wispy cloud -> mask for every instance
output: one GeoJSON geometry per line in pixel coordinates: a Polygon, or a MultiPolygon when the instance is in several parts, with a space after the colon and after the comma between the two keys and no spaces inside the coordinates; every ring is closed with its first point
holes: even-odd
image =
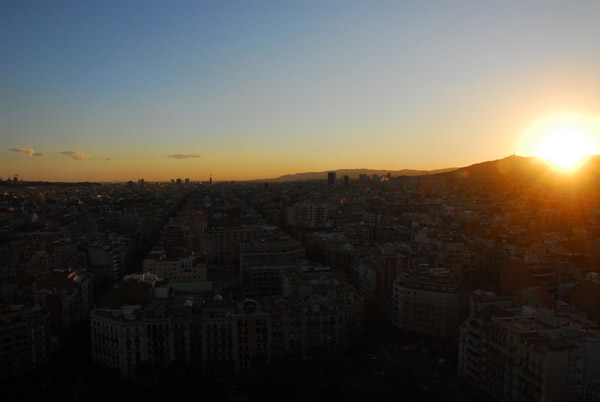
{"type": "Polygon", "coordinates": [[[169,158],[176,159],[184,159],[201,158],[205,158],[207,154],[203,153],[199,153],[201,154],[186,154],[188,155],[180,154],[175,154],[169,155],[169,158]]]}
{"type": "Polygon", "coordinates": [[[76,160],[80,160],[89,159],[90,157],[91,156],[87,154],[79,151],[64,151],[60,153],[76,160]]]}
{"type": "Polygon", "coordinates": [[[28,154],[30,157],[34,154],[34,150],[31,148],[11,148],[10,150],[11,152],[24,153],[28,154]]]}
{"type": "Polygon", "coordinates": [[[36,152],[38,153],[33,153],[32,157],[47,157],[48,155],[47,153],[41,152],[36,152]]]}

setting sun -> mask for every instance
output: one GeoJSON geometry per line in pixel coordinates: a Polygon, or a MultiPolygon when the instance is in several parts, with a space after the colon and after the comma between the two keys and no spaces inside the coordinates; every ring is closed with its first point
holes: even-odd
{"type": "Polygon", "coordinates": [[[521,140],[520,151],[524,154],[535,156],[545,159],[555,168],[567,172],[576,170],[584,163],[588,156],[598,153],[598,145],[600,134],[598,130],[598,118],[568,113],[563,113],[550,116],[538,121],[529,128],[521,140]]]}
{"type": "Polygon", "coordinates": [[[572,130],[561,130],[548,134],[541,142],[537,152],[537,156],[548,160],[556,167],[562,170],[569,171],[574,170],[582,164],[587,156],[595,153],[595,144],[589,136],[581,132],[572,130]]]}

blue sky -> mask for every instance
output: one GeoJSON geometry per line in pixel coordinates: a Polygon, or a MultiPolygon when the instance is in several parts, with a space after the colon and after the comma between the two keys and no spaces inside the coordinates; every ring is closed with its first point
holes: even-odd
{"type": "Polygon", "coordinates": [[[292,172],[361,167],[393,169],[459,166],[502,157],[515,151],[527,155],[532,149],[517,149],[527,128],[547,115],[568,112],[594,117],[600,115],[600,44],[600,1],[317,2],[146,1],[54,2],[1,2],[0,7],[0,133],[5,150],[0,148],[0,177],[18,171],[31,178],[78,180],[82,174],[98,180],[120,180],[144,176],[154,180],[184,175],[198,180],[211,173],[224,179],[270,177],[292,172]],[[28,147],[48,155],[39,159],[9,150],[28,147]],[[64,151],[77,151],[89,155],[89,159],[71,159],[64,151]],[[168,158],[174,154],[199,156],[185,159],[168,158]]]}

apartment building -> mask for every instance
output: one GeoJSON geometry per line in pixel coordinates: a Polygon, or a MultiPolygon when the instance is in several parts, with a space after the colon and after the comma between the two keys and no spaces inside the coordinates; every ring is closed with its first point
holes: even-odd
{"type": "Polygon", "coordinates": [[[439,268],[433,269],[423,266],[409,271],[403,272],[394,284],[393,301],[393,324],[399,328],[436,338],[457,339],[460,316],[460,297],[455,280],[451,272],[439,268]]]}
{"type": "Polygon", "coordinates": [[[525,306],[518,311],[490,305],[474,313],[461,325],[459,349],[459,376],[466,382],[486,393],[493,399],[499,401],[583,401],[589,387],[593,387],[594,381],[600,379],[600,334],[595,323],[571,312],[553,312],[525,306]]]}

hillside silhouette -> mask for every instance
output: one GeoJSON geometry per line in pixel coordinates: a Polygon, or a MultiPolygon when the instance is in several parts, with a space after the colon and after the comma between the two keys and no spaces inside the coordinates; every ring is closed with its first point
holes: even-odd
{"type": "Polygon", "coordinates": [[[312,180],[327,179],[327,172],[335,172],[338,179],[340,179],[345,175],[349,176],[350,179],[354,180],[358,179],[361,174],[365,174],[369,176],[375,174],[379,176],[383,176],[390,172],[392,177],[405,176],[416,176],[436,174],[454,171],[458,168],[455,167],[453,168],[449,168],[433,170],[420,170],[410,169],[394,170],[372,169],[363,168],[357,169],[341,169],[316,172],[306,172],[284,175],[276,178],[266,179],[262,181],[284,182],[305,181],[312,180]]]}

